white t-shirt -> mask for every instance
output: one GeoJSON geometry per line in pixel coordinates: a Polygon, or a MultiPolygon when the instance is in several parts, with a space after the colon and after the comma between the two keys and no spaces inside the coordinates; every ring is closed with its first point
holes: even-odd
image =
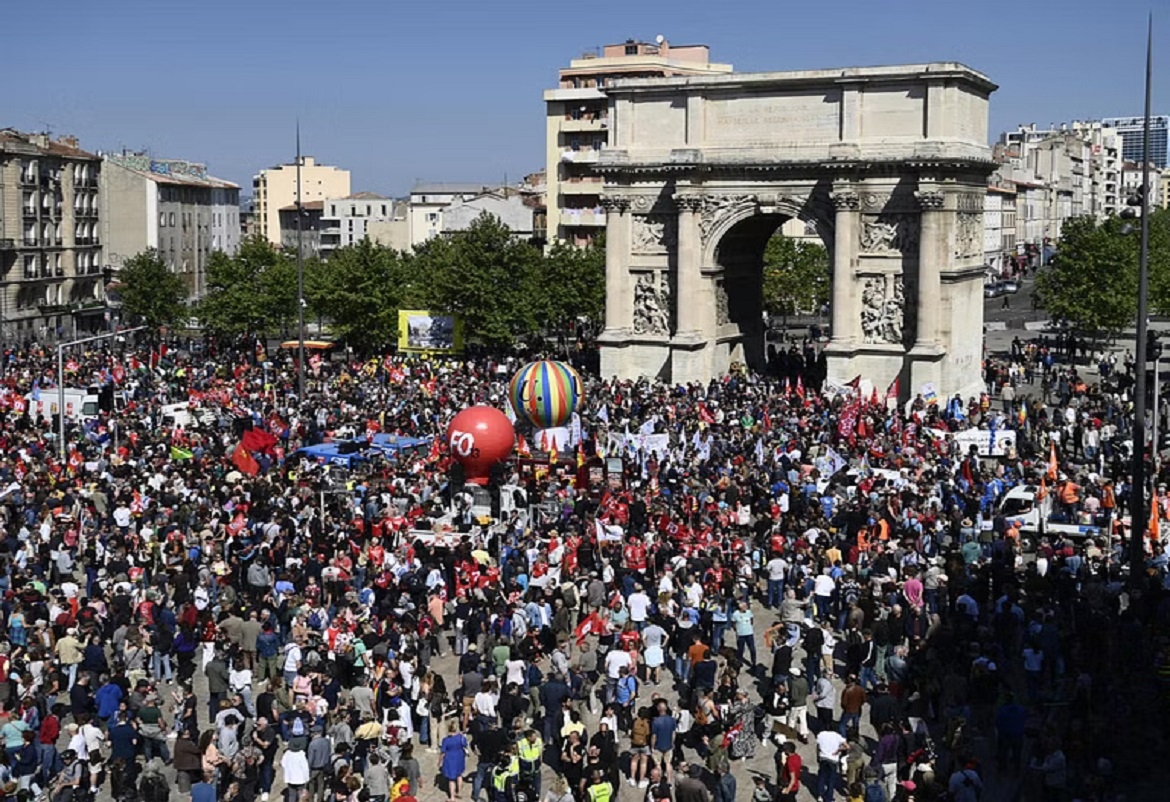
{"type": "Polygon", "coordinates": [[[292,672],[297,671],[298,665],[302,659],[302,652],[299,646],[294,643],[289,645],[286,654],[283,671],[288,672],[292,672]]]}
{"type": "Polygon", "coordinates": [[[630,619],[635,622],[644,622],[647,618],[648,613],[651,603],[650,597],[640,590],[630,595],[627,601],[627,605],[630,613],[630,619]]]}
{"type": "Polygon", "coordinates": [[[835,588],[835,582],[829,575],[821,574],[816,577],[814,581],[814,594],[818,596],[831,596],[835,588]]]}
{"type": "Polygon", "coordinates": [[[846,743],[846,739],[833,729],[827,729],[822,731],[816,736],[818,755],[819,760],[830,760],[835,761],[839,759],[839,751],[842,745],[846,743]]]}
{"type": "Polygon", "coordinates": [[[767,563],[766,567],[768,574],[769,581],[782,581],[787,571],[787,564],[781,557],[774,557],[767,563]]]}
{"type": "Polygon", "coordinates": [[[631,660],[629,655],[626,651],[619,649],[614,649],[607,652],[605,663],[606,673],[609,678],[615,680],[620,679],[620,671],[622,667],[631,667],[631,660]]]}
{"type": "Polygon", "coordinates": [[[525,663],[523,660],[508,660],[505,664],[506,683],[520,685],[524,685],[525,663]]]}

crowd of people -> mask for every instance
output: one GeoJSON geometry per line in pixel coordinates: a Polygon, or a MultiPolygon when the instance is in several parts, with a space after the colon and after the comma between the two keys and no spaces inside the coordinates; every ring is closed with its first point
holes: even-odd
{"type": "Polygon", "coordinates": [[[770,378],[739,371],[702,387],[588,378],[571,448],[580,458],[623,457],[625,469],[599,486],[571,468],[508,467],[501,477],[514,501],[495,523],[478,518],[450,482],[452,461],[441,441],[450,418],[473,403],[506,407],[506,382],[524,359],[509,357],[314,359],[301,398],[290,357],[260,364],[254,353],[125,344],[72,357],[69,383],[113,386],[114,408],[69,423],[62,447],[53,421],[29,416],[29,394],[53,394],[53,355],[35,347],[5,354],[1,397],[0,688],[3,797],[85,802],[107,792],[116,800],[267,802],[408,802],[420,798],[531,802],[851,800],[980,800],[988,789],[1024,788],[1034,799],[1111,801],[1138,756],[1126,738],[1165,710],[1165,689],[1141,683],[1170,674],[1168,565],[1154,515],[1141,578],[1127,576],[1127,397],[1023,346],[987,369],[987,394],[939,400],[882,388],[803,381],[804,355],[770,378]],[[390,458],[367,453],[342,474],[297,453],[307,444],[371,438],[378,432],[429,438],[429,444],[390,458]],[[1051,494],[1060,520],[1085,522],[1086,537],[1023,532],[998,502],[1019,484],[1051,494]],[[1002,456],[964,450],[955,434],[972,429],[1016,432],[1002,456]],[[1026,365],[1043,374],[1046,392],[1028,391],[1026,365]]]}

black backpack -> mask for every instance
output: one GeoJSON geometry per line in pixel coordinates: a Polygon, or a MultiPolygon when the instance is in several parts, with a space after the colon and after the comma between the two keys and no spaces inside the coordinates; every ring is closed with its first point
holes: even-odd
{"type": "Polygon", "coordinates": [[[157,774],[144,774],[140,780],[139,794],[142,802],[169,802],[170,789],[165,778],[157,774]]]}

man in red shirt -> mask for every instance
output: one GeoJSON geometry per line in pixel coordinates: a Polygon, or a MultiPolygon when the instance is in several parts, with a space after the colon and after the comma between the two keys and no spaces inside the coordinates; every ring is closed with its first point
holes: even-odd
{"type": "Polygon", "coordinates": [[[778,802],[795,802],[800,788],[800,779],[802,767],[802,760],[796,749],[796,743],[790,740],[784,743],[782,749],[775,753],[777,772],[778,802]]]}

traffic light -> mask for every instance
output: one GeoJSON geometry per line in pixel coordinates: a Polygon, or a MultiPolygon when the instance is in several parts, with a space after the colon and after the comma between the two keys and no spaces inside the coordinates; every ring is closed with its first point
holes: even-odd
{"type": "Polygon", "coordinates": [[[1120,217],[1130,219],[1140,217],[1144,212],[1145,206],[1146,189],[1145,185],[1141,183],[1135,190],[1126,200],[1126,208],[1121,211],[1120,217]]]}
{"type": "Polygon", "coordinates": [[[1147,362],[1157,361],[1161,356],[1163,352],[1163,346],[1160,340],[1160,333],[1156,332],[1148,332],[1146,342],[1146,358],[1147,362]]]}

